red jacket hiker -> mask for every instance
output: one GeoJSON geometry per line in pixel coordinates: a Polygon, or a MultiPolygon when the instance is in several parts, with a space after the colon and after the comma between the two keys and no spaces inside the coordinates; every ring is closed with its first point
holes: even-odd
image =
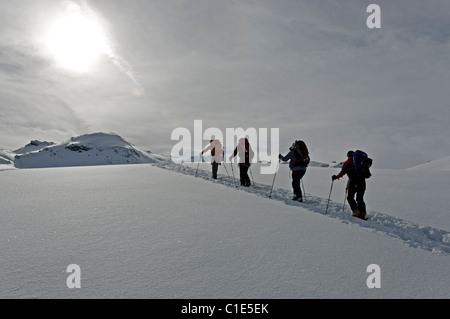
{"type": "Polygon", "coordinates": [[[337,175],[332,175],[332,180],[334,181],[342,177],[346,174],[349,178],[347,186],[348,189],[347,200],[353,213],[352,216],[357,217],[362,219],[366,219],[366,206],[364,200],[364,196],[366,188],[366,183],[365,178],[360,177],[355,174],[353,162],[353,151],[349,151],[347,154],[348,158],[341,168],[341,172],[337,175]],[[356,194],[356,200],[354,199],[356,194]]]}
{"type": "Polygon", "coordinates": [[[350,178],[351,172],[353,168],[353,158],[351,157],[349,157],[344,163],[339,174],[336,175],[336,179],[343,177],[346,173],[349,178],[350,178]]]}
{"type": "Polygon", "coordinates": [[[223,161],[224,155],[224,151],[221,144],[219,140],[215,139],[210,141],[210,145],[201,152],[201,156],[202,155],[208,151],[211,150],[211,163],[215,162],[219,164],[223,161]]]}

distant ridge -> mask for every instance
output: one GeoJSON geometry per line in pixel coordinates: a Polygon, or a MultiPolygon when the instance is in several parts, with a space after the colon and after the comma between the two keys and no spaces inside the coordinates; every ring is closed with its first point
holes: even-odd
{"type": "Polygon", "coordinates": [[[55,143],[54,142],[40,141],[36,140],[32,140],[31,142],[23,147],[13,151],[16,154],[23,154],[35,151],[37,151],[49,146],[55,145],[55,143]]]}
{"type": "Polygon", "coordinates": [[[73,137],[67,141],[60,144],[45,142],[33,141],[26,146],[16,151],[17,154],[14,159],[14,164],[16,168],[33,168],[56,167],[79,166],[110,165],[156,163],[169,160],[168,158],[160,155],[151,154],[138,149],[118,135],[114,133],[94,133],[73,137]]]}

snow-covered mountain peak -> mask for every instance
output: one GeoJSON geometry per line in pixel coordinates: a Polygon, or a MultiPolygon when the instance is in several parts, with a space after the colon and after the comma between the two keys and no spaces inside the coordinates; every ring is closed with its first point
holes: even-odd
{"type": "Polygon", "coordinates": [[[112,164],[133,164],[154,163],[168,160],[165,157],[152,154],[140,150],[115,133],[94,133],[73,137],[65,142],[44,147],[39,150],[16,155],[15,160],[15,167],[20,168],[61,167],[74,166],[111,165],[112,164]]]}

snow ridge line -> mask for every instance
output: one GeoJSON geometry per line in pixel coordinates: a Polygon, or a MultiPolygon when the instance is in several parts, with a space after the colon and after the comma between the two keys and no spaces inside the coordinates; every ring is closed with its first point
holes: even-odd
{"type": "MultiPolygon", "coordinates": [[[[291,200],[292,192],[285,189],[277,189],[273,188],[271,199],[283,202],[287,205],[300,207],[309,211],[334,218],[344,223],[357,225],[361,227],[370,229],[374,231],[379,232],[399,240],[411,247],[428,251],[444,255],[450,256],[450,232],[427,226],[418,225],[402,219],[378,212],[368,212],[369,220],[365,221],[352,217],[347,207],[346,213],[341,212],[343,208],[342,203],[337,203],[330,200],[327,215],[326,213],[327,199],[314,196],[310,194],[306,194],[304,204],[291,200]]],[[[192,176],[229,187],[235,188],[239,181],[239,176],[236,176],[236,181],[231,177],[219,174],[217,180],[211,180],[211,173],[204,170],[191,168],[181,164],[169,163],[157,163],[151,165],[161,168],[192,176]]],[[[262,197],[268,198],[271,186],[264,184],[256,184],[255,187],[239,187],[240,190],[255,194],[262,197]]]]}

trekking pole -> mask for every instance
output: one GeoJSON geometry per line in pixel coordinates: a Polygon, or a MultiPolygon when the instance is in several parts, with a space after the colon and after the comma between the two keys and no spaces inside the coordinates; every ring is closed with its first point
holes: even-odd
{"type": "Polygon", "coordinates": [[[303,181],[303,177],[301,180],[303,191],[304,196],[303,196],[306,203],[306,192],[303,181]]]}
{"type": "Polygon", "coordinates": [[[197,177],[197,175],[200,163],[202,160],[201,161],[202,157],[202,156],[200,156],[200,160],[197,166],[196,173],[195,172],[195,177],[197,177]]]}
{"type": "Polygon", "coordinates": [[[275,180],[278,170],[280,162],[280,160],[279,160],[277,165],[276,172],[275,172],[271,188],[269,195],[269,198],[271,198],[271,196],[275,180]]]}
{"type": "Polygon", "coordinates": [[[236,182],[234,171],[232,161],[230,164],[231,166],[233,178],[234,183],[235,187],[237,187],[236,182]]]}
{"type": "Polygon", "coordinates": [[[253,178],[252,169],[251,171],[251,166],[249,166],[250,174],[252,181],[254,189],[255,187],[256,189],[255,183],[253,178]]]}
{"type": "Polygon", "coordinates": [[[228,170],[227,171],[225,160],[224,162],[224,167],[226,171],[228,177],[230,177],[228,170]]]}
{"type": "Polygon", "coordinates": [[[345,191],[344,203],[343,204],[342,213],[346,212],[345,211],[345,205],[348,193],[349,186],[350,180],[348,180],[345,191]]]}
{"type": "Polygon", "coordinates": [[[344,200],[342,211],[343,214],[345,211],[345,205],[347,196],[348,190],[346,189],[344,200]]]}
{"type": "Polygon", "coordinates": [[[334,180],[332,180],[332,182],[329,195],[327,205],[325,214],[327,214],[328,209],[331,196],[333,186],[334,182],[334,180]]]}
{"type": "Polygon", "coordinates": [[[197,173],[199,168],[200,163],[198,163],[195,175],[195,177],[197,177],[197,173]]]}

